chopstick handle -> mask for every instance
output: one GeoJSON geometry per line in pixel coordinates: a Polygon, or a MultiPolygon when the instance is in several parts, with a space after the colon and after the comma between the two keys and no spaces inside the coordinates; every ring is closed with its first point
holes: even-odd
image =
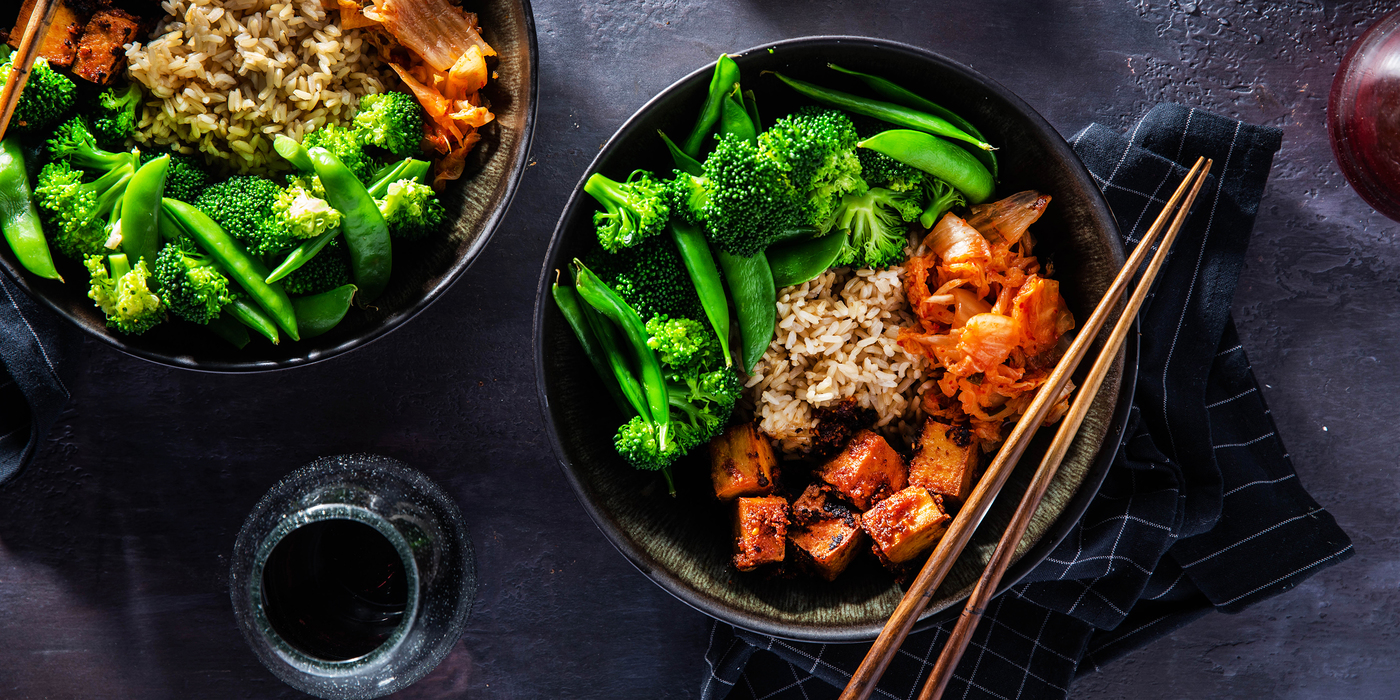
{"type": "MultiPolygon", "coordinates": [[[[1023,453],[1030,439],[1061,392],[1138,269],[1147,258],[1153,242],[1165,225],[1167,217],[1159,216],[1141,239],[1064,355],[1041,387],[980,479],[894,611],[840,696],[840,700],[866,700],[931,598],[967,544],[1023,453]]],[[[1188,173],[1187,178],[1167,202],[1163,211],[1173,211],[1206,159],[1200,158],[1188,173]]]]}
{"type": "MultiPolygon", "coordinates": [[[[920,694],[920,700],[936,700],[941,698],[990,600],[994,595],[1030,522],[1078,431],[1161,268],[1211,168],[1212,160],[1207,160],[1148,266],[1139,281],[1100,354],[1093,365],[1068,413],[1064,417],[1012,519],[998,543],[983,575],[976,585],[920,694]]],[[[1146,239],[1140,245],[1151,245],[1146,239]]]]}
{"type": "Polygon", "coordinates": [[[37,56],[38,48],[52,21],[61,0],[37,0],[30,14],[27,25],[11,67],[11,74],[0,94],[0,138],[4,137],[33,64],[37,56]]]}

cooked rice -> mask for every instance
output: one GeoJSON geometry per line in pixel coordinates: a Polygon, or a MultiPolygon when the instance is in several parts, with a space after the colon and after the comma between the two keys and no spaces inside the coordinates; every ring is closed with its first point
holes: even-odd
{"type": "Polygon", "coordinates": [[[338,14],[325,11],[318,0],[165,0],[162,4],[168,16],[158,25],[149,44],[132,43],[127,50],[129,76],[144,85],[149,93],[136,130],[139,143],[168,146],[188,155],[197,151],[225,161],[236,172],[260,171],[281,164],[271,147],[274,136],[281,133],[300,141],[303,134],[327,123],[344,124],[351,119],[362,95],[385,91],[385,77],[359,29],[341,31],[338,14]]]}
{"type": "Polygon", "coordinates": [[[812,411],[853,396],[861,406],[875,410],[878,429],[889,438],[910,445],[923,418],[918,395],[934,382],[923,380],[929,364],[925,358],[905,352],[896,342],[899,326],[916,324],[903,291],[900,266],[881,270],[841,268],[829,270],[812,281],[778,291],[778,326],[776,337],[746,383],[746,403],[752,405],[761,429],[779,443],[784,452],[797,453],[808,450],[816,423],[812,411]]]}

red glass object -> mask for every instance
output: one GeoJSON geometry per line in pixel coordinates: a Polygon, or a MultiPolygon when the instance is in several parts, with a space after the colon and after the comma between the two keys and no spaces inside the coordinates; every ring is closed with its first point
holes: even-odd
{"type": "Polygon", "coordinates": [[[1384,17],[1364,33],[1348,52],[1337,72],[1329,95],[1328,128],[1334,153],[1343,173],[1354,189],[1368,204],[1389,218],[1400,221],[1400,10],[1384,17]]]}

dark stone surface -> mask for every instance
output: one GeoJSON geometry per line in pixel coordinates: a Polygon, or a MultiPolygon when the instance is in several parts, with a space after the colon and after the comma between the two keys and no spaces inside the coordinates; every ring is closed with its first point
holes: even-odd
{"type": "Polygon", "coordinates": [[[672,599],[625,563],[583,514],[546,445],[528,351],[532,296],[546,242],[571,187],[611,132],[654,93],[719,53],[804,34],[845,33],[889,37],[938,50],[1004,83],[1069,135],[1091,120],[1121,127],[1160,101],[1174,100],[1286,130],[1261,211],[1235,305],[1239,329],[1304,484],[1353,537],[1357,557],[1237,616],[1212,615],[1077,683],[1074,697],[1391,698],[1400,686],[1400,490],[1393,467],[1400,442],[1389,410],[1400,381],[1400,258],[1396,224],[1370,211],[1343,181],[1330,156],[1323,117],[1332,74],[1346,48],[1390,3],[1129,1],[883,3],[618,1],[602,3],[539,2],[540,108],[533,158],[510,216],[477,265],[442,299],[404,329],[346,357],[289,373],[231,378],[163,369],[77,337],[69,384],[75,398],[25,476],[0,490],[0,697],[297,698],[259,665],[234,626],[226,589],[227,557],[245,513],[280,476],[320,455],[357,451],[380,452],[426,471],[459,500],[475,542],[481,585],[467,632],[443,666],[397,697],[694,697],[711,621],[672,599]]]}

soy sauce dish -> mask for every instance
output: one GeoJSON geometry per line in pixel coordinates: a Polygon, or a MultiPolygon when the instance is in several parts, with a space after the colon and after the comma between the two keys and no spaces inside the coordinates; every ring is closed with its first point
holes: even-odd
{"type": "MultiPolygon", "coordinates": [[[[922,402],[923,393],[958,370],[933,349],[921,361],[927,373],[883,391],[856,389],[869,410],[838,411],[840,391],[811,373],[777,384],[783,365],[822,362],[802,355],[794,323],[820,323],[792,309],[824,298],[832,309],[843,290],[877,299],[902,285],[921,259],[941,284],[952,256],[930,240],[970,220],[1028,274],[999,284],[1024,299],[1036,280],[1051,278],[1045,319],[1059,330],[1037,345],[1024,330],[1019,353],[997,358],[1030,374],[1071,320],[1088,317],[1125,258],[1115,222],[1101,194],[1067,142],[1027,104],[987,77],[925,49],[862,37],[806,37],[758,47],[701,68],[658,94],[622,125],[580,180],[555,230],[538,285],[534,330],[537,386],[553,446],[581,502],[605,536],[643,573],[682,601],[712,616],[746,629],[796,640],[847,642],[874,639],[902,595],[901,578],[916,570],[924,556],[908,557],[912,544],[880,541],[877,525],[860,532],[852,523],[875,522],[882,504],[909,501],[936,521],[957,510],[956,491],[931,487],[905,461],[918,462],[926,420],[950,421],[994,448],[1000,419],[1015,420],[1015,398],[978,417],[959,406],[992,381],[990,373],[948,385],[947,397],[922,402]],[[765,240],[776,289],[776,339],[769,330],[772,314],[755,322],[751,283],[725,256],[752,242],[718,232],[727,220],[677,194],[676,167],[697,169],[675,150],[695,156],[692,129],[707,105],[725,115],[700,153],[709,193],[720,192],[714,154],[743,139],[777,153],[777,137],[745,135],[745,123],[763,130],[794,123],[789,116],[811,106],[841,107],[803,84],[874,98],[870,75],[890,82],[954,114],[995,156],[966,148],[965,172],[938,171],[959,190],[951,209],[920,200],[928,210],[902,216],[910,235],[902,253],[872,245],[853,254],[861,228],[839,213],[856,210],[850,197],[841,198],[823,225],[832,233],[791,233],[841,265],[780,263],[776,245],[765,240]],[[657,217],[671,222],[660,236],[684,251],[686,233],[676,231],[679,212],[693,213],[724,275],[730,321],[704,290],[678,314],[695,320],[688,332],[709,335],[711,377],[722,378],[728,356],[739,381],[718,405],[728,429],[696,419],[697,389],[682,401],[675,390],[681,361],[664,342],[657,353],[670,390],[669,449],[645,440],[660,433],[659,408],[644,347],[649,336],[656,348],[659,326],[640,331],[600,307],[600,288],[652,315],[671,302],[647,291],[667,285],[664,256],[636,255],[631,278],[590,268],[618,264],[606,249],[633,250],[629,235],[654,235],[657,217]],[[712,454],[769,453],[781,461],[743,483],[712,474],[712,454]],[[889,478],[880,484],[846,482],[833,464],[855,454],[882,454],[889,478]],[[808,544],[825,524],[863,539],[848,561],[822,560],[808,544]],[[1028,204],[1036,208],[1027,236],[1020,245],[999,237],[1000,213],[1028,204]],[[637,193],[654,187],[666,194],[622,217],[604,203],[610,186],[637,193]],[[764,408],[785,391],[817,420],[795,421],[764,408]],[[727,70],[742,86],[728,101],[711,99],[712,87],[727,70]],[[714,350],[720,343],[710,327],[728,329],[727,350],[714,350]],[[847,246],[821,245],[823,235],[846,236],[847,246]],[[979,160],[996,178],[976,177],[979,160]]],[[[1099,487],[1121,436],[1131,398],[1137,348],[1130,344],[1120,355],[1024,539],[1004,586],[1013,585],[1062,539],[1099,487]]],[[[903,328],[867,338],[891,359],[871,358],[888,372],[910,347],[973,338],[973,327],[1029,323],[1006,303],[993,305],[996,290],[958,296],[938,290],[915,310],[899,295],[869,316],[903,328]]],[[[970,592],[1044,449],[1044,436],[1031,448],[918,624],[925,628],[970,592]]],[[[815,188],[795,169],[786,172],[806,203],[815,188]]],[[[790,220],[813,220],[819,205],[803,203],[790,220]]],[[[682,251],[691,281],[710,278],[682,251]]],[[[897,158],[926,137],[905,134],[897,158]]],[[[875,167],[863,160],[863,177],[875,182],[875,167]]],[[[855,329],[839,352],[853,352],[855,329]]],[[[844,184],[862,195],[864,184],[844,184]]]]}

